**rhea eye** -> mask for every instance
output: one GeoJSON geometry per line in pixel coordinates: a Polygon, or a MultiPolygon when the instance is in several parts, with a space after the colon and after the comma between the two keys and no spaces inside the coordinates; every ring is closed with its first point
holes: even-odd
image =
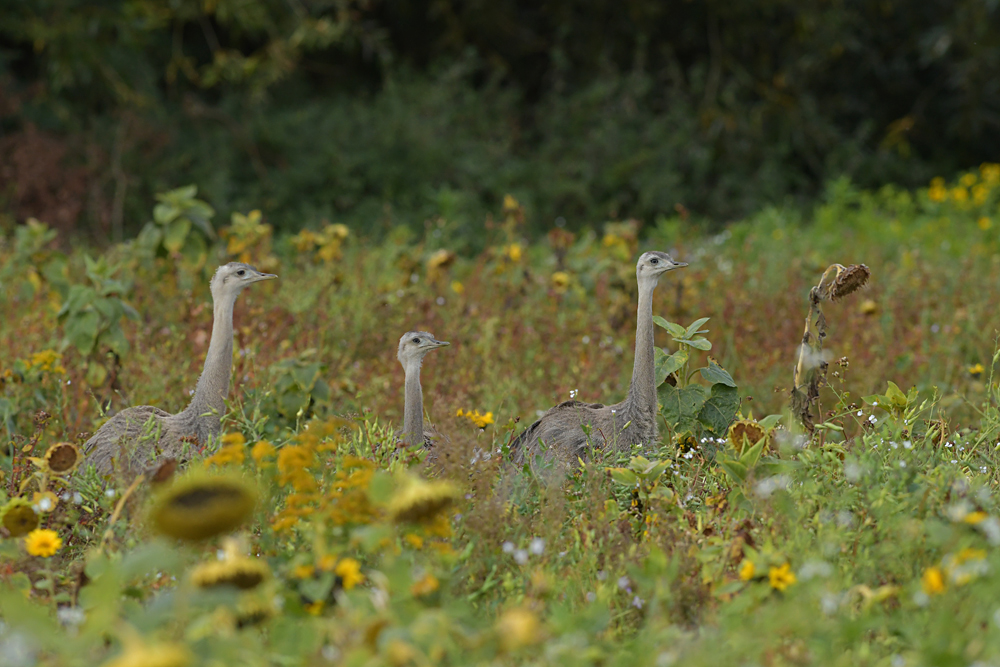
{"type": "Polygon", "coordinates": [[[421,340],[419,337],[416,337],[411,341],[416,344],[420,344],[421,340]]]}
{"type": "Polygon", "coordinates": [[[244,276],[246,273],[246,271],[242,269],[237,272],[238,277],[239,276],[244,276]]]}
{"type": "Polygon", "coordinates": [[[660,261],[656,258],[651,258],[650,263],[654,265],[658,264],[659,262],[660,261]]]}

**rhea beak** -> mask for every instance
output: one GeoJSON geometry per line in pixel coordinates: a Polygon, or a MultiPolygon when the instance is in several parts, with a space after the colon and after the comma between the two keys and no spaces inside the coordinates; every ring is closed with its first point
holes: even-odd
{"type": "Polygon", "coordinates": [[[450,342],[446,341],[441,341],[439,340],[433,339],[429,342],[433,348],[441,347],[450,345],[450,342]]]}
{"type": "Polygon", "coordinates": [[[276,279],[279,277],[275,274],[259,273],[255,278],[254,282],[261,281],[276,279]]]}
{"type": "Polygon", "coordinates": [[[680,268],[687,267],[689,263],[681,262],[674,262],[674,264],[673,268],[680,268]]]}

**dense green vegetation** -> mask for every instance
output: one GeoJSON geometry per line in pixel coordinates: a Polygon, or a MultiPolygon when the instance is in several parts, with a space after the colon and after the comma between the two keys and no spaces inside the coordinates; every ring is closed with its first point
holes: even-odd
{"type": "Polygon", "coordinates": [[[525,205],[535,234],[544,233],[561,217],[572,230],[630,217],[651,223],[679,212],[715,224],[757,213],[764,205],[809,204],[833,178],[847,176],[864,188],[892,182],[911,187],[995,159],[998,149],[1000,23],[993,0],[938,0],[916,4],[881,0],[846,3],[599,1],[580,11],[575,2],[322,0],[303,3],[279,0],[73,1],[27,0],[8,7],[0,24],[0,91],[0,208],[5,228],[32,215],[63,231],[121,241],[143,226],[152,194],[192,182],[221,210],[261,208],[278,230],[293,231],[328,220],[372,233],[443,217],[478,251],[484,247],[476,226],[511,192],[525,205]]]}
{"type": "Polygon", "coordinates": [[[558,229],[530,243],[524,207],[508,196],[482,228],[486,249],[473,256],[455,254],[455,220],[438,218],[419,235],[401,227],[377,243],[335,224],[289,236],[275,233],[260,211],[214,211],[192,186],[161,194],[137,237],[104,249],[60,251],[57,233],[36,221],[1,239],[0,308],[0,414],[3,424],[0,561],[0,662],[6,665],[312,665],[547,664],[988,665],[1000,662],[1000,509],[996,497],[1000,424],[995,313],[1000,287],[1000,166],[987,164],[950,182],[936,178],[927,189],[863,191],[837,181],[808,217],[795,208],[772,208],[713,235],[680,234],[684,219],[663,219],[640,243],[636,223],[609,223],[599,232],[558,229]],[[218,263],[245,260],[281,276],[245,292],[237,306],[233,390],[222,437],[168,482],[103,479],[72,464],[73,449],[113,411],[144,402],[177,411],[197,378],[212,322],[206,281],[218,263]],[[619,400],[630,378],[635,321],[635,257],[650,248],[665,249],[691,266],[666,275],[655,295],[654,312],[673,324],[657,330],[661,364],[688,353],[675,385],[660,385],[661,443],[615,458],[596,456],[561,481],[540,462],[519,471],[503,463],[503,447],[540,409],[567,398],[619,400]],[[786,408],[811,287],[833,263],[865,263],[872,272],[868,287],[823,305],[829,366],[810,434],[786,408]],[[426,412],[450,441],[438,444],[433,462],[395,445],[402,414],[402,372],[395,359],[397,337],[410,329],[425,329],[453,343],[425,359],[423,378],[426,412]],[[735,384],[741,417],[731,429],[701,407],[729,395],[735,384]]]}

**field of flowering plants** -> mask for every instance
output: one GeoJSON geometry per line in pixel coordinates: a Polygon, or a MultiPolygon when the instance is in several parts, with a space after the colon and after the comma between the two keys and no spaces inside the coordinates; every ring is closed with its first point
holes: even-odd
{"type": "Polygon", "coordinates": [[[651,224],[611,221],[595,232],[556,226],[542,239],[524,237],[525,211],[512,195],[480,229],[480,247],[450,243],[460,222],[441,218],[376,240],[327,222],[290,237],[277,237],[258,211],[216,212],[190,186],[159,195],[149,222],[135,240],[105,248],[79,248],[33,219],[0,241],[0,665],[21,666],[378,665],[771,665],[1000,666],[1000,412],[996,304],[1000,302],[1000,165],[985,165],[948,184],[937,178],[926,189],[862,191],[836,181],[812,213],[775,208],[710,231],[680,216],[651,224]],[[219,438],[191,445],[186,464],[164,463],[136,477],[97,474],[82,458],[81,445],[112,415],[133,405],[153,405],[175,414],[189,404],[214,330],[209,281],[219,264],[242,261],[279,277],[246,290],[235,305],[232,384],[219,438]],[[543,457],[517,467],[507,457],[511,440],[544,410],[567,399],[611,403],[624,399],[631,378],[636,327],[636,259],[645,250],[663,250],[690,266],[664,275],[654,296],[660,442],[625,453],[596,453],[560,475],[543,457]],[[452,344],[426,356],[421,372],[424,412],[441,436],[430,450],[401,445],[404,385],[396,344],[407,331],[425,331],[452,344]],[[838,264],[868,279],[832,299],[817,299],[838,264]],[[789,397],[806,375],[819,395],[793,411],[789,397]]]}

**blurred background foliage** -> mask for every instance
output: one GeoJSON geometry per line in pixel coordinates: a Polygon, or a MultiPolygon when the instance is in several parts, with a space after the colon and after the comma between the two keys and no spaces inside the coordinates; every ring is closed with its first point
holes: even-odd
{"type": "Polygon", "coordinates": [[[395,225],[445,218],[460,240],[479,246],[481,222],[511,192],[525,206],[531,231],[592,226],[609,219],[679,217],[716,226],[774,204],[808,205],[832,179],[846,176],[864,188],[891,182],[910,186],[994,159],[1000,150],[1000,11],[997,0],[955,0],[794,3],[787,0],[668,2],[649,0],[574,2],[415,0],[105,0],[25,0],[5,6],[0,40],[0,227],[37,217],[58,229],[98,240],[131,238],[146,224],[152,194],[198,182],[201,196],[223,213],[260,208],[278,233],[337,221],[374,235],[395,225]]]}

